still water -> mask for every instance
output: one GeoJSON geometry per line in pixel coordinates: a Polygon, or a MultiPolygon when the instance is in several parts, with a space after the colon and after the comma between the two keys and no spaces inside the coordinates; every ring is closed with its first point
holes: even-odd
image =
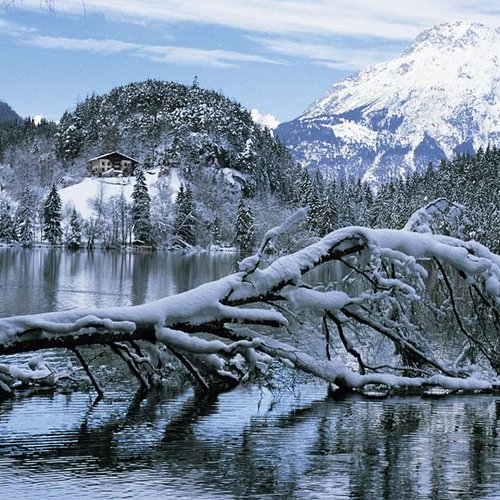
{"type": "MultiPolygon", "coordinates": [[[[500,397],[485,395],[428,399],[417,397],[370,400],[355,396],[340,399],[331,396],[323,384],[296,384],[277,392],[256,388],[242,388],[221,396],[215,401],[196,401],[191,391],[161,390],[144,397],[124,392],[108,392],[105,399],[93,407],[91,395],[82,392],[23,395],[0,403],[0,499],[57,498],[303,498],[408,499],[500,498],[500,397]]],[[[136,304],[175,293],[233,271],[236,258],[230,254],[130,254],[114,252],[72,253],[46,249],[32,250],[0,249],[0,316],[81,306],[102,306],[136,304]]]]}
{"type": "Polygon", "coordinates": [[[101,307],[139,304],[184,291],[205,282],[213,280],[235,271],[237,267],[237,256],[232,253],[206,253],[146,252],[92,251],[68,252],[60,249],[40,248],[31,249],[0,248],[0,317],[80,307],[101,307]]]}

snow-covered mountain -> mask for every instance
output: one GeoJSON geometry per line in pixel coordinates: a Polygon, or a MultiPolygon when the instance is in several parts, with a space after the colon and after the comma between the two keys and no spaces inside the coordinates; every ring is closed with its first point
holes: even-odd
{"type": "Polygon", "coordinates": [[[450,158],[456,153],[469,152],[489,143],[500,144],[500,28],[492,29],[480,24],[456,22],[436,26],[421,33],[401,57],[366,69],[334,85],[324,97],[313,104],[297,119],[280,125],[275,133],[294,150],[297,158],[307,166],[334,171],[339,177],[356,176],[372,182],[426,166],[430,162],[437,162],[444,157],[450,158]]]}

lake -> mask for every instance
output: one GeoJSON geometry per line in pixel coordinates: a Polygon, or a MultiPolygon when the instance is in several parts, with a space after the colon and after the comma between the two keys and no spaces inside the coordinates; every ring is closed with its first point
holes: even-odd
{"type": "MultiPolygon", "coordinates": [[[[330,394],[325,384],[305,384],[298,378],[275,390],[247,386],[221,396],[215,401],[198,401],[190,390],[166,388],[144,396],[123,390],[107,392],[104,400],[93,406],[93,394],[56,392],[22,394],[0,403],[0,498],[53,498],[298,498],[409,499],[500,498],[500,397],[495,395],[428,397],[393,397],[382,400],[368,399],[355,395],[343,398],[330,394]]],[[[138,304],[187,289],[235,270],[236,257],[232,254],[133,253],[102,251],[72,253],[56,249],[40,248],[29,250],[2,248],[0,252],[0,316],[74,307],[138,304]]]]}
{"type": "Polygon", "coordinates": [[[135,305],[184,291],[205,282],[213,280],[235,271],[237,267],[237,256],[233,253],[219,252],[215,253],[197,252],[186,254],[175,252],[149,252],[145,251],[127,252],[102,250],[71,252],[60,249],[42,248],[24,249],[0,247],[0,317],[80,307],[95,307],[135,305]]]}

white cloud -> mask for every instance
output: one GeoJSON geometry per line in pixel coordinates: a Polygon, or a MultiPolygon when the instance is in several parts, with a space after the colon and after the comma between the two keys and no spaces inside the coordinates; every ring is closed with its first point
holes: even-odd
{"type": "Polygon", "coordinates": [[[80,39],[61,37],[55,37],[38,35],[23,41],[27,44],[46,49],[58,49],[82,51],[86,51],[105,54],[110,54],[140,49],[142,45],[111,39],[80,39]]]}
{"type": "Polygon", "coordinates": [[[212,50],[170,45],[150,45],[126,42],[114,39],[107,39],[54,37],[42,35],[35,35],[30,37],[23,37],[22,43],[46,49],[54,49],[78,51],[84,51],[108,55],[109,54],[126,53],[132,56],[148,59],[153,62],[162,63],[191,64],[203,66],[222,67],[233,67],[239,62],[251,62],[273,64],[282,64],[281,62],[257,55],[223,50],[212,50]]]}
{"type": "Polygon", "coordinates": [[[382,61],[400,55],[401,50],[390,47],[377,49],[357,48],[342,46],[337,43],[309,43],[305,40],[293,40],[281,38],[265,38],[253,37],[252,40],[266,48],[267,50],[287,56],[303,58],[307,59],[317,64],[341,70],[358,70],[376,62],[382,61]]]}
{"type": "MultiPolygon", "coordinates": [[[[497,0],[439,0],[401,0],[395,3],[384,0],[284,0],[109,0],[84,0],[85,9],[88,13],[97,12],[115,18],[136,22],[145,20],[159,22],[185,22],[221,25],[248,31],[282,35],[301,34],[381,37],[385,39],[411,40],[424,28],[440,22],[459,20],[477,21],[495,27],[500,25],[500,7],[497,0]]],[[[55,0],[55,15],[64,13],[83,14],[82,0],[55,0]]],[[[19,7],[40,10],[40,0],[23,0],[19,7]]]]}
{"type": "Polygon", "coordinates": [[[13,37],[20,37],[35,32],[35,30],[10,22],[5,19],[0,17],[0,34],[4,34],[13,37]]]}
{"type": "Polygon", "coordinates": [[[273,130],[281,123],[274,115],[270,114],[263,114],[257,109],[251,109],[251,116],[254,122],[263,127],[267,127],[268,129],[273,130]]]}
{"type": "MultiPolygon", "coordinates": [[[[60,0],[54,0],[55,16],[81,15],[85,12],[102,14],[113,20],[145,25],[171,24],[181,22],[224,26],[241,30],[269,54],[278,54],[286,58],[297,57],[332,68],[351,71],[397,56],[408,42],[424,29],[437,23],[458,20],[481,22],[490,26],[500,26],[500,3],[496,0],[439,0],[402,0],[395,2],[380,0],[249,0],[106,0],[60,0]]],[[[111,39],[75,39],[26,34],[21,27],[4,26],[0,21],[0,30],[4,29],[12,36],[27,38],[28,43],[42,47],[72,50],[83,50],[105,54],[126,53],[160,63],[192,64],[216,67],[232,67],[239,62],[282,63],[269,56],[225,50],[209,50],[201,48],[170,45],[148,45],[111,39]]],[[[25,0],[16,3],[16,7],[40,11],[40,0],[25,0]]]]}
{"type": "Polygon", "coordinates": [[[209,50],[193,48],[173,46],[149,46],[145,45],[140,48],[136,54],[146,57],[155,62],[163,62],[183,64],[193,64],[223,67],[234,66],[233,62],[251,62],[273,64],[284,64],[265,57],[256,55],[224,50],[209,50]]]}

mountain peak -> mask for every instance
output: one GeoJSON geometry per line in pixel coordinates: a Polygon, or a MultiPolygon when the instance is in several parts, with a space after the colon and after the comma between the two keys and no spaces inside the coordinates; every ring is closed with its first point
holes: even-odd
{"type": "Polygon", "coordinates": [[[334,85],[326,95],[312,105],[296,120],[280,125],[276,134],[293,147],[299,160],[312,167],[332,170],[340,176],[357,176],[372,181],[425,167],[430,161],[437,162],[446,157],[451,158],[456,152],[470,152],[489,143],[500,144],[500,29],[493,29],[478,23],[454,22],[435,26],[422,32],[410,47],[400,57],[368,68],[334,85]]]}
{"type": "Polygon", "coordinates": [[[463,21],[457,21],[455,22],[438,24],[420,33],[410,47],[407,52],[411,52],[417,50],[430,46],[446,50],[477,46],[484,42],[489,43],[500,38],[500,33],[499,29],[494,29],[479,23],[475,23],[463,21]]]}

